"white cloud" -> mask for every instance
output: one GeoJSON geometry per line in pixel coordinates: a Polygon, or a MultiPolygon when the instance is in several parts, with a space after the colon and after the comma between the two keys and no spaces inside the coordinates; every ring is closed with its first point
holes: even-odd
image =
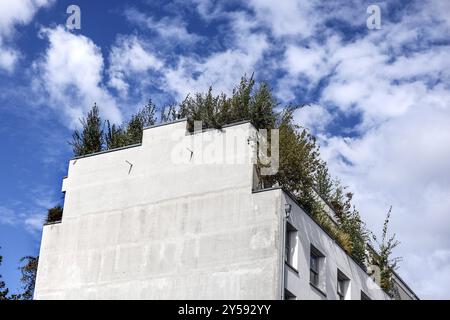
{"type": "Polygon", "coordinates": [[[0,3],[0,68],[9,73],[13,72],[20,57],[20,52],[15,49],[11,42],[14,36],[16,30],[15,29],[17,25],[25,25],[31,22],[32,19],[35,14],[41,7],[45,7],[51,5],[55,0],[2,0],[0,3]]]}
{"type": "Polygon", "coordinates": [[[17,62],[19,58],[19,54],[16,51],[9,48],[5,47],[2,46],[1,37],[0,39],[0,68],[9,73],[12,73],[17,62]]]}
{"type": "Polygon", "coordinates": [[[44,186],[35,186],[37,187],[28,188],[28,192],[24,201],[11,201],[4,206],[0,206],[0,224],[12,226],[19,228],[23,228],[34,236],[39,236],[41,230],[45,221],[48,209],[53,207],[60,202],[60,195],[54,194],[52,190],[44,186]]]}
{"type": "Polygon", "coordinates": [[[11,226],[22,227],[29,232],[34,235],[41,231],[45,220],[46,213],[46,209],[36,209],[36,211],[41,211],[41,213],[30,214],[16,211],[6,207],[0,206],[0,225],[7,225],[11,226]]]}
{"type": "Polygon", "coordinates": [[[65,30],[60,26],[53,29],[44,29],[42,34],[49,42],[49,46],[44,56],[33,66],[38,76],[34,82],[35,89],[48,95],[51,105],[55,108],[59,108],[70,120],[69,126],[78,126],[78,119],[96,103],[97,103],[103,116],[115,122],[121,122],[121,112],[117,106],[115,100],[103,85],[104,60],[101,51],[88,37],[76,35],[65,30]]]}
{"type": "Polygon", "coordinates": [[[304,128],[308,129],[311,133],[315,134],[322,131],[329,124],[332,119],[332,117],[330,113],[324,106],[316,104],[310,104],[312,105],[307,105],[297,110],[294,114],[294,121],[301,124],[304,128]]]}
{"type": "Polygon", "coordinates": [[[204,59],[198,60],[194,58],[182,58],[176,68],[167,70],[166,75],[166,81],[170,89],[176,93],[178,98],[184,98],[188,93],[197,92],[204,92],[211,84],[216,92],[230,92],[245,72],[249,76],[255,71],[256,65],[267,47],[267,43],[264,36],[254,35],[248,37],[247,41],[254,44],[251,51],[240,48],[226,50],[226,51],[213,54],[204,59]],[[197,77],[192,76],[197,74],[197,77]]]}
{"type": "Polygon", "coordinates": [[[17,222],[17,217],[11,209],[1,206],[0,207],[0,224],[13,225],[15,225],[17,222]]]}
{"type": "Polygon", "coordinates": [[[293,43],[287,44],[283,55],[283,59],[280,64],[281,68],[286,71],[286,75],[278,81],[277,92],[278,97],[284,101],[289,101],[295,99],[295,87],[301,86],[305,88],[312,89],[316,87],[319,81],[330,74],[333,70],[334,65],[330,59],[333,55],[334,51],[338,49],[341,44],[341,39],[337,36],[330,36],[325,43],[318,43],[312,42],[307,44],[301,45],[293,43]]]}
{"type": "MultiPolygon", "coordinates": [[[[330,57],[331,65],[336,66],[329,85],[325,89],[322,98],[324,102],[330,102],[335,104],[343,111],[355,111],[363,113],[363,127],[369,127],[390,118],[403,115],[416,105],[423,103],[440,103],[430,101],[438,94],[443,93],[441,87],[437,86],[430,90],[428,81],[449,80],[450,72],[445,71],[450,68],[449,53],[449,47],[437,48],[433,50],[407,55],[392,57],[388,51],[372,42],[370,37],[342,46],[330,57]]],[[[448,101],[444,94],[444,101],[448,101]]]]}
{"type": "Polygon", "coordinates": [[[251,17],[242,12],[236,12],[227,15],[231,27],[229,31],[234,35],[233,42],[229,44],[228,49],[213,53],[205,58],[191,57],[181,57],[177,66],[166,71],[166,82],[169,88],[176,93],[178,98],[183,98],[189,93],[206,91],[212,84],[214,91],[229,93],[239,80],[245,74],[250,75],[257,70],[257,66],[270,46],[267,35],[262,33],[254,32],[254,23],[251,22],[251,17]]]}
{"type": "MultiPolygon", "coordinates": [[[[215,92],[230,92],[244,74],[251,75],[256,69],[264,54],[269,47],[268,39],[265,34],[253,32],[256,25],[245,12],[231,12],[222,14],[222,18],[227,18],[229,22],[227,26],[229,33],[233,35],[227,44],[227,48],[201,56],[192,54],[188,51],[176,56],[174,62],[169,64],[153,53],[155,45],[147,38],[138,38],[134,35],[126,36],[121,36],[111,51],[110,58],[111,66],[109,70],[110,80],[109,85],[124,93],[128,91],[131,82],[137,75],[145,79],[137,85],[140,92],[144,92],[144,87],[154,85],[173,95],[178,99],[184,99],[189,93],[206,91],[209,86],[213,86],[215,92]]],[[[159,35],[158,39],[168,40],[174,46],[180,43],[191,43],[201,39],[194,34],[188,33],[185,24],[176,19],[170,21],[166,19],[157,21],[134,10],[128,10],[126,14],[129,20],[143,23],[146,27],[156,31],[159,35]]],[[[217,14],[220,12],[214,9],[217,14]]]]}
{"type": "Polygon", "coordinates": [[[162,68],[164,63],[144,46],[146,44],[135,36],[131,36],[129,37],[123,37],[119,38],[116,45],[111,50],[109,57],[110,66],[108,72],[110,78],[109,85],[119,91],[124,95],[128,94],[129,85],[126,81],[126,78],[138,76],[143,77],[145,72],[152,70],[158,70],[162,68]]]}
{"type": "Polygon", "coordinates": [[[315,80],[320,79],[323,75],[323,70],[326,67],[325,62],[326,57],[325,52],[317,47],[307,48],[295,46],[288,46],[285,52],[285,63],[287,71],[291,74],[296,75],[302,74],[311,79],[315,80]]]}
{"type": "Polygon", "coordinates": [[[11,36],[14,31],[15,25],[24,25],[29,23],[38,9],[42,7],[48,6],[54,2],[53,0],[2,0],[0,3],[0,35],[5,36],[11,36]]]}
{"type": "Polygon", "coordinates": [[[307,37],[312,35],[315,25],[311,22],[316,22],[309,17],[309,16],[316,13],[312,9],[313,2],[309,1],[283,0],[285,1],[259,0],[252,0],[247,3],[255,12],[257,18],[262,25],[269,26],[275,37],[288,36],[296,36],[307,37]]]}
{"type": "Polygon", "coordinates": [[[42,214],[34,214],[30,215],[25,219],[24,223],[25,227],[30,233],[35,234],[41,231],[45,222],[45,212],[44,214],[40,213],[42,214]]]}
{"type": "Polygon", "coordinates": [[[446,284],[450,283],[450,250],[437,250],[424,253],[420,252],[413,252],[408,257],[408,264],[402,264],[402,272],[410,278],[414,283],[414,287],[422,294],[421,298],[436,299],[448,299],[448,287],[446,284]],[[427,278],[427,281],[422,280],[425,274],[427,278]]]}
{"type": "Polygon", "coordinates": [[[193,44],[202,39],[201,37],[194,33],[190,33],[187,29],[186,23],[179,18],[169,17],[165,17],[157,21],[154,17],[145,14],[134,9],[129,9],[125,11],[125,15],[129,21],[143,28],[152,30],[158,34],[161,39],[174,45],[181,43],[184,44],[193,44]]]}

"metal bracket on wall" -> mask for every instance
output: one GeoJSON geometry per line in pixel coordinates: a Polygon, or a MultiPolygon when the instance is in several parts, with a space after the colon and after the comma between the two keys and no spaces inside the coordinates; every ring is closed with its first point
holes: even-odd
{"type": "Polygon", "coordinates": [[[191,162],[194,154],[194,152],[188,148],[186,149],[191,153],[190,158],[190,160],[191,162]]]}
{"type": "Polygon", "coordinates": [[[129,164],[130,168],[129,166],[128,176],[130,174],[133,167],[133,164],[126,160],[124,161],[128,164],[129,164]]]}

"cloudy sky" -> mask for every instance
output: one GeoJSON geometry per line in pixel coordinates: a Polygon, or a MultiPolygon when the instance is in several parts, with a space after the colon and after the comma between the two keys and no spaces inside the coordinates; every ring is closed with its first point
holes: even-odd
{"type": "Polygon", "coordinates": [[[403,257],[399,273],[421,298],[450,298],[450,14],[450,2],[445,0],[423,1],[356,1],[282,0],[212,1],[208,0],[74,1],[40,0],[0,0],[0,128],[1,140],[0,175],[0,244],[5,260],[0,272],[14,290],[18,287],[17,263],[21,256],[38,254],[43,219],[46,209],[62,201],[61,180],[66,174],[71,151],[67,142],[80,117],[97,102],[103,116],[119,123],[151,97],[159,106],[181,100],[188,92],[203,91],[213,84],[215,92],[229,92],[243,74],[255,74],[256,79],[268,81],[281,104],[310,102],[311,106],[296,113],[296,120],[317,135],[332,172],[355,192],[355,203],[370,228],[379,231],[387,210],[393,205],[392,229],[402,243],[394,253],[403,257]],[[66,28],[67,6],[75,4],[81,8],[81,30],[70,31],[66,28]],[[381,30],[369,30],[366,25],[367,7],[375,3],[381,8],[381,30]]]}

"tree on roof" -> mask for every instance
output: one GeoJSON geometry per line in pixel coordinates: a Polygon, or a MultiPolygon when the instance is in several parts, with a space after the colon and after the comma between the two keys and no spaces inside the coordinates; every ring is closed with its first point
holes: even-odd
{"type": "Polygon", "coordinates": [[[77,130],[73,133],[72,140],[70,143],[72,145],[74,156],[80,156],[101,151],[103,150],[104,144],[104,134],[102,121],[100,117],[99,110],[96,104],[94,104],[93,108],[88,112],[87,117],[80,120],[82,127],[81,131],[77,130]]]}
{"type": "Polygon", "coordinates": [[[376,250],[370,257],[371,264],[379,268],[380,274],[379,273],[380,279],[379,278],[380,286],[392,297],[396,297],[398,294],[394,285],[394,274],[398,267],[398,263],[403,259],[400,257],[393,257],[393,251],[400,243],[396,238],[396,234],[389,235],[388,232],[392,211],[392,206],[386,216],[383,226],[381,237],[380,239],[374,234],[372,232],[372,247],[376,250]]]}

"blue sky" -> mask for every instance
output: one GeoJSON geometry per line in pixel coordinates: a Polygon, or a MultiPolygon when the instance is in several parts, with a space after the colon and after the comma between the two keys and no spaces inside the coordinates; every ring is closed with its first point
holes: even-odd
{"type": "Polygon", "coordinates": [[[38,254],[43,219],[46,209],[62,202],[61,181],[65,175],[72,150],[67,143],[80,117],[96,102],[105,118],[120,122],[151,98],[160,106],[182,99],[188,92],[205,91],[211,84],[216,92],[229,92],[243,74],[255,74],[256,79],[269,82],[281,103],[312,103],[310,107],[297,112],[296,121],[309,128],[318,136],[324,159],[328,161],[331,171],[355,192],[355,201],[369,227],[375,231],[380,230],[386,211],[393,204],[392,227],[402,243],[395,253],[404,258],[399,272],[417,293],[423,298],[450,298],[450,121],[450,17],[450,3],[444,0],[375,2],[381,9],[381,30],[369,30],[366,25],[368,1],[350,1],[288,0],[277,2],[267,0],[231,1],[196,0],[192,1],[118,1],[0,0],[0,129],[2,150],[0,161],[0,244],[5,260],[0,272],[12,289],[19,287],[18,261],[21,256],[38,254]],[[81,30],[70,31],[65,28],[67,6],[75,4],[81,8],[81,30]]]}

